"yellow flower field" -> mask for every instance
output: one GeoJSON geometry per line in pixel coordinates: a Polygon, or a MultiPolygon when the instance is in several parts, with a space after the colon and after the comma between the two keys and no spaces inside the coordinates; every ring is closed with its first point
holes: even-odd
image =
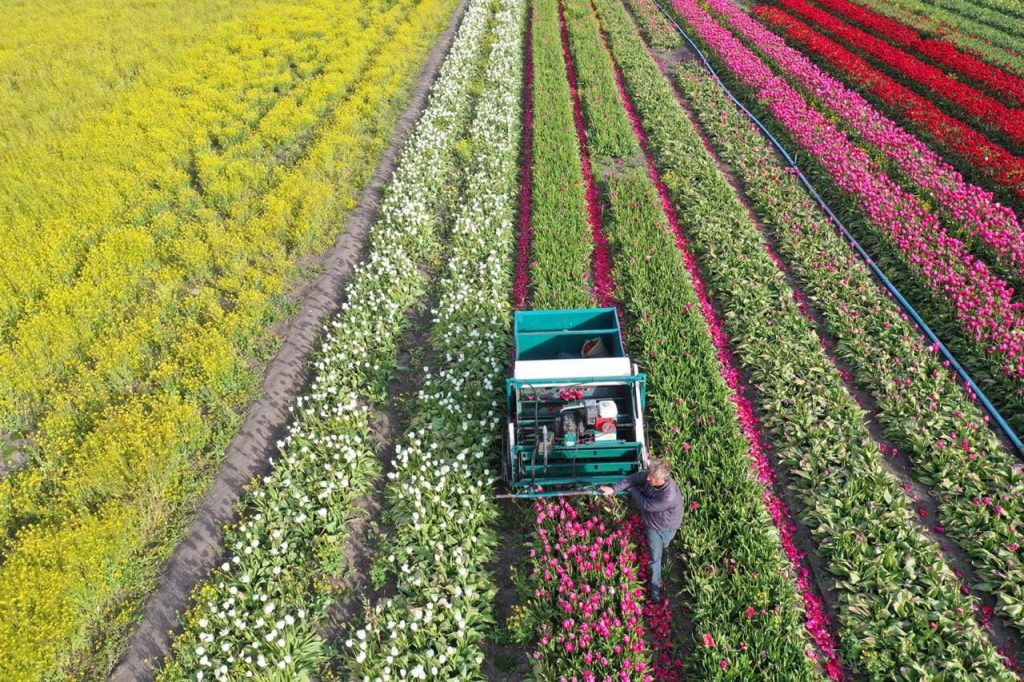
{"type": "Polygon", "coordinates": [[[248,15],[269,0],[184,0],[176,3],[127,0],[106,3],[93,0],[64,0],[58,3],[7,2],[0,11],[4,29],[0,36],[0,99],[5,105],[0,111],[0,163],[16,165],[20,157],[46,148],[61,134],[110,103],[117,95],[141,83],[157,84],[192,56],[192,49],[225,23],[248,15]]]}
{"type": "MultiPolygon", "coordinates": [[[[119,654],[133,620],[220,455],[257,390],[265,362],[278,343],[268,328],[290,311],[287,295],[303,272],[300,256],[319,254],[333,241],[387,144],[427,52],[449,20],[455,0],[312,0],[304,2],[251,2],[229,12],[224,3],[209,2],[211,15],[243,14],[209,31],[174,71],[161,66],[164,80],[142,77],[120,92],[92,93],[69,101],[87,111],[73,125],[55,120],[42,126],[54,139],[23,146],[40,154],[0,158],[0,371],[0,431],[31,443],[29,464],[0,482],[0,680],[103,676],[119,654]]],[[[178,31],[154,35],[185,51],[178,31]]],[[[130,41],[127,48],[154,55],[153,45],[130,41]]],[[[54,46],[68,45],[69,36],[53,36],[54,46]]],[[[89,69],[81,54],[67,63],[89,69]]],[[[189,21],[203,16],[193,1],[189,21]]],[[[73,73],[64,82],[76,88],[73,73]]]]}

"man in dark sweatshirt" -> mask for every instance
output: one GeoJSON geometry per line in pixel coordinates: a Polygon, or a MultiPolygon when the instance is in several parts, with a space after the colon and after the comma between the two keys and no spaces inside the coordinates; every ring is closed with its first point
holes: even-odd
{"type": "Polygon", "coordinates": [[[628,489],[633,500],[639,508],[641,516],[645,523],[650,552],[651,584],[652,597],[656,601],[660,600],[660,593],[662,585],[661,564],[663,552],[673,538],[681,524],[683,508],[683,499],[677,483],[671,479],[671,471],[668,463],[662,459],[652,458],[648,469],[623,479],[612,486],[602,486],[600,489],[605,496],[610,496],[619,491],[628,489]]]}

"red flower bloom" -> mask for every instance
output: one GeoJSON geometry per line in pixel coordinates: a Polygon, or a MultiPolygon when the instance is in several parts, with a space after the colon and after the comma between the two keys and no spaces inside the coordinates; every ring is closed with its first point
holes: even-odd
{"type": "Polygon", "coordinates": [[[954,156],[962,158],[996,183],[1012,191],[1018,196],[1024,197],[1024,159],[1017,157],[970,126],[940,110],[935,104],[905,86],[898,83],[864,59],[795,18],[777,8],[759,6],[755,8],[756,16],[799,43],[804,52],[822,59],[840,72],[841,76],[877,98],[938,141],[939,147],[954,156]]]}
{"type": "Polygon", "coordinates": [[[1006,98],[1012,106],[1024,105],[1024,80],[1006,72],[996,66],[985,63],[976,57],[960,50],[949,42],[937,39],[923,39],[916,30],[897,21],[845,0],[818,0],[818,4],[853,21],[894,44],[924,56],[950,70],[958,73],[966,79],[982,84],[991,91],[1006,98]]]}
{"type": "Polygon", "coordinates": [[[961,107],[972,117],[994,128],[1017,143],[1024,143],[1024,119],[1016,112],[974,88],[947,75],[941,69],[931,66],[878,38],[849,24],[802,0],[780,0],[781,5],[815,23],[825,32],[900,73],[909,82],[918,83],[942,98],[961,107]]]}

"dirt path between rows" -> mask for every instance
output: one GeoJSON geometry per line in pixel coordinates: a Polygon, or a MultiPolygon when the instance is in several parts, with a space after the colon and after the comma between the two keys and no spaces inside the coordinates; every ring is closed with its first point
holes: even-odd
{"type": "Polygon", "coordinates": [[[171,652],[173,638],[180,628],[179,616],[188,605],[192,590],[223,558],[223,526],[237,520],[236,508],[245,487],[255,477],[269,473],[269,459],[276,451],[276,444],[285,434],[290,418],[289,408],[310,382],[309,361],[318,344],[324,324],[339,311],[344,299],[342,287],[365,256],[366,240],[371,225],[376,221],[383,187],[389,182],[405,142],[426,107],[428,94],[448,53],[469,1],[460,0],[448,28],[431,51],[417,80],[410,103],[398,121],[390,145],[382,157],[368,186],[360,194],[359,201],[334,245],[319,259],[324,271],[311,285],[299,286],[305,297],[302,308],[283,331],[284,344],[269,365],[261,389],[263,397],[251,406],[241,428],[227,448],[222,466],[211,488],[199,505],[197,516],[162,571],[157,589],[146,603],[142,620],[130,640],[129,647],[108,679],[118,682],[154,679],[154,665],[171,652]]]}

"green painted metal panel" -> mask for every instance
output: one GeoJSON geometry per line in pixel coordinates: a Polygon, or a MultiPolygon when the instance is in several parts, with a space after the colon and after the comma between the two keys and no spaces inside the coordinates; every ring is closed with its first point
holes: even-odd
{"type": "Polygon", "coordinates": [[[514,326],[516,360],[534,360],[557,359],[563,355],[580,358],[583,344],[586,340],[600,337],[611,357],[625,357],[616,308],[593,308],[591,309],[566,310],[520,311],[515,313],[514,326]]]}

